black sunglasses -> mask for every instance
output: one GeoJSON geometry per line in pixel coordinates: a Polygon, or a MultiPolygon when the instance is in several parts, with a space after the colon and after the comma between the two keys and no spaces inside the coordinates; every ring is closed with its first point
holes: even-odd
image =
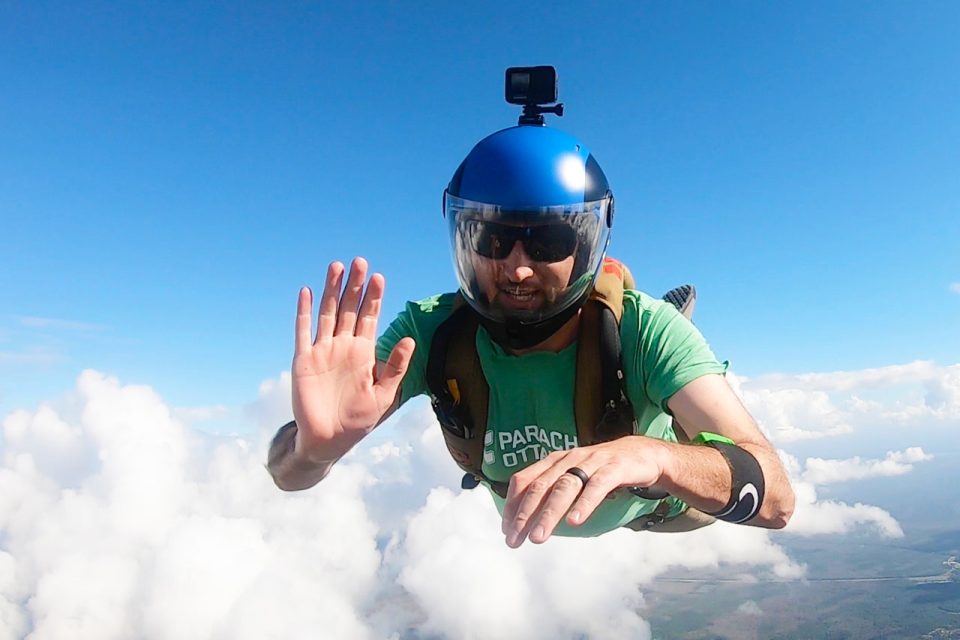
{"type": "Polygon", "coordinates": [[[577,244],[577,231],[566,224],[548,224],[533,226],[515,226],[477,220],[470,220],[466,224],[466,236],[472,250],[483,257],[500,260],[509,256],[516,242],[521,241],[527,255],[533,260],[539,262],[559,262],[574,254],[577,244]]]}

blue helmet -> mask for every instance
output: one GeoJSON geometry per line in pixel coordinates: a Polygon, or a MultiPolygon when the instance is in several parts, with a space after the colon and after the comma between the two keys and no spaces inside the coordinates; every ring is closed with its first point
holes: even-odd
{"type": "Polygon", "coordinates": [[[607,247],[613,216],[613,196],[602,169],[584,145],[570,135],[545,126],[523,125],[499,131],[480,141],[458,167],[444,194],[444,214],[448,224],[453,262],[463,296],[479,314],[490,335],[500,343],[517,349],[536,345],[561,327],[586,302],[607,247]],[[570,279],[550,285],[536,305],[502,305],[481,287],[476,272],[509,255],[518,240],[531,261],[557,262],[573,258],[570,279]]]}

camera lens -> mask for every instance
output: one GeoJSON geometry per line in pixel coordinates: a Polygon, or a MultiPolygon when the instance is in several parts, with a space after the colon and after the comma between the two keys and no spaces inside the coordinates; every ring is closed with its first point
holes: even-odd
{"type": "Polygon", "coordinates": [[[511,91],[513,99],[525,99],[529,93],[530,83],[530,73],[525,73],[517,72],[512,74],[511,75],[511,91]]]}

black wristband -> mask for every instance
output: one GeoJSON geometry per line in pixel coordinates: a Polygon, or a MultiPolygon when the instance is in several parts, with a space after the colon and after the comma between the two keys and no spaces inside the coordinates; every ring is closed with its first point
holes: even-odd
{"type": "Polygon", "coordinates": [[[730,499],[720,511],[708,514],[718,519],[734,523],[746,522],[758,514],[764,498],[765,485],[762,469],[754,456],[738,446],[720,442],[709,442],[705,445],[713,447],[723,455],[731,471],[732,478],[730,499]]]}

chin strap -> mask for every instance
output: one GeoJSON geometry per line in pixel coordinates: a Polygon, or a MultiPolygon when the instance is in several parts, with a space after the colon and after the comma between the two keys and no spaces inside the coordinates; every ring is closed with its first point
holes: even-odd
{"type": "Polygon", "coordinates": [[[526,349],[534,346],[544,341],[555,333],[575,315],[586,302],[591,292],[588,288],[580,299],[563,311],[556,315],[538,322],[528,323],[513,319],[509,319],[503,322],[496,322],[480,314],[480,324],[484,327],[491,338],[503,348],[514,349],[526,349]]]}

